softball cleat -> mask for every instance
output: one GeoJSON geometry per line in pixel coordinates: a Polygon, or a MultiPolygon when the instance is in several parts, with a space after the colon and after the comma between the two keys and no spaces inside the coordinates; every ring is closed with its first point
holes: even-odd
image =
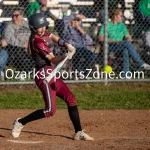
{"type": "Polygon", "coordinates": [[[17,118],[14,122],[13,124],[12,135],[14,138],[18,138],[20,136],[21,130],[22,130],[24,126],[20,123],[17,121],[22,118],[17,118]]]}
{"type": "Polygon", "coordinates": [[[76,140],[81,140],[90,141],[94,141],[94,138],[91,137],[85,133],[84,134],[84,130],[80,131],[78,131],[78,132],[74,134],[73,139],[76,140]]]}

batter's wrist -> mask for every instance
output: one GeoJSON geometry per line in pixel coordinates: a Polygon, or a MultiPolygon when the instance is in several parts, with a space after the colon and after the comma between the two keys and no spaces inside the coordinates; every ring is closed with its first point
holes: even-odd
{"type": "Polygon", "coordinates": [[[63,46],[67,47],[65,46],[68,44],[65,40],[61,39],[58,40],[58,45],[63,46]]]}

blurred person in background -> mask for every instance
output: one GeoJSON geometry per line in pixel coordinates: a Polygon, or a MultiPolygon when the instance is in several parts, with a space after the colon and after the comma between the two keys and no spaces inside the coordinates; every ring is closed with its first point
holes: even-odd
{"type": "Polygon", "coordinates": [[[149,24],[150,26],[150,0],[141,0],[139,3],[139,11],[149,24]]]}
{"type": "Polygon", "coordinates": [[[76,53],[73,58],[73,68],[78,70],[79,71],[85,71],[86,69],[90,69],[92,63],[95,58],[95,56],[93,52],[91,51],[89,46],[93,45],[93,41],[92,39],[87,33],[84,29],[82,25],[81,19],[85,19],[86,18],[84,15],[80,14],[72,14],[74,15],[67,16],[63,18],[64,28],[62,29],[64,29],[61,35],[62,38],[67,41],[71,43],[76,49],[76,53]]]}
{"type": "Polygon", "coordinates": [[[4,81],[5,79],[4,75],[5,77],[4,70],[8,60],[8,54],[7,50],[4,49],[6,42],[5,44],[5,40],[1,40],[1,44],[0,53],[0,80],[4,81]]]}
{"type": "MultiPolygon", "coordinates": [[[[101,23],[103,24],[105,19],[105,15],[104,10],[105,12],[104,8],[105,2],[102,0],[94,0],[94,7],[96,11],[97,20],[101,23]]],[[[120,4],[123,11],[125,7],[125,3],[124,0],[108,0],[108,14],[111,19],[111,17],[112,11],[120,6],[118,5],[120,4]]]]}
{"type": "Polygon", "coordinates": [[[54,15],[51,13],[50,8],[47,8],[47,0],[38,0],[38,1],[40,5],[40,13],[42,13],[48,18],[49,16],[52,20],[56,21],[58,18],[54,15]]]}
{"type": "Polygon", "coordinates": [[[40,6],[39,2],[38,2],[35,0],[28,0],[28,4],[26,10],[26,15],[28,19],[32,14],[37,13],[41,12],[40,11],[40,6]]]}
{"type": "MultiPolygon", "coordinates": [[[[104,7],[105,5],[105,1],[103,0],[94,0],[94,5],[93,5],[96,15],[95,13],[96,19],[96,23],[91,27],[94,27],[93,32],[94,30],[93,35],[94,35],[93,38],[96,43],[98,43],[98,39],[97,39],[101,25],[104,24],[105,18],[105,11],[104,7]]],[[[125,4],[124,0],[108,0],[108,19],[112,18],[111,17],[112,12],[114,9],[119,7],[119,3],[120,4],[122,9],[124,10],[125,8],[125,4]]],[[[102,46],[98,44],[97,45],[97,49],[101,49],[100,47],[102,46]]]]}
{"type": "Polygon", "coordinates": [[[28,22],[23,19],[24,15],[24,13],[23,9],[19,8],[17,8],[13,11],[12,16],[12,20],[9,22],[7,24],[4,30],[4,36],[3,45],[4,47],[8,46],[7,49],[8,49],[9,59],[8,64],[13,66],[14,67],[18,70],[22,70],[23,62],[22,62],[26,56],[26,50],[28,47],[28,42],[30,34],[30,30],[28,24],[28,22]]]}
{"type": "MultiPolygon", "coordinates": [[[[120,9],[116,9],[112,12],[112,16],[111,21],[108,22],[108,38],[109,48],[109,52],[113,52],[116,54],[121,52],[123,55],[123,71],[125,75],[129,70],[130,72],[130,59],[129,61],[130,55],[134,61],[137,67],[140,67],[145,70],[150,70],[150,65],[145,63],[141,58],[137,52],[137,51],[133,45],[132,42],[133,41],[131,36],[128,31],[125,24],[121,21],[123,21],[123,17],[122,10],[120,9]]],[[[103,25],[100,30],[99,35],[99,40],[100,42],[104,42],[104,25],[103,25]]],[[[123,73],[122,75],[124,76],[123,73]]]]}

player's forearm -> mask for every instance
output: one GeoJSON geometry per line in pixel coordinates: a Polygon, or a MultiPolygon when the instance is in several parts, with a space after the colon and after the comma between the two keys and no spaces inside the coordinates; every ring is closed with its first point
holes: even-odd
{"type": "Polygon", "coordinates": [[[57,65],[58,64],[65,59],[65,56],[58,56],[60,57],[55,57],[50,59],[50,61],[53,63],[51,64],[57,65]]]}
{"type": "Polygon", "coordinates": [[[51,34],[50,37],[53,42],[56,43],[61,46],[65,46],[66,47],[69,43],[61,39],[59,39],[61,38],[53,34],[51,34]]]}
{"type": "Polygon", "coordinates": [[[60,37],[57,36],[53,34],[50,35],[51,40],[55,43],[59,43],[58,42],[60,38],[60,37]]]}

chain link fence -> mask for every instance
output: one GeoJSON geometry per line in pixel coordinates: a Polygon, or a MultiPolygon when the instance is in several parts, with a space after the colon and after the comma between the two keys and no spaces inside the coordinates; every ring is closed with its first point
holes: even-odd
{"type": "MultiPolygon", "coordinates": [[[[106,1],[102,0],[97,1],[97,0],[53,0],[26,1],[20,0],[0,1],[0,27],[1,39],[0,62],[0,84],[33,84],[35,75],[34,63],[31,57],[27,55],[28,40],[30,35],[30,31],[28,25],[28,19],[32,13],[41,12],[45,14],[50,24],[47,28],[49,31],[59,36],[63,39],[70,42],[77,50],[72,60],[67,62],[61,70],[61,78],[67,82],[71,82],[75,83],[80,82],[105,82],[107,77],[107,81],[116,81],[120,82],[129,79],[126,81],[150,81],[150,57],[150,34],[149,29],[150,25],[150,5],[143,0],[139,1],[133,0],[110,0],[106,1]],[[113,73],[105,75],[104,71],[104,65],[111,65],[113,73]],[[108,1],[108,20],[105,20],[105,14],[107,14],[107,3],[108,1]],[[122,13],[115,11],[118,8],[122,9],[122,13]],[[104,44],[104,41],[108,45],[108,49],[104,44]],[[80,14],[85,15],[81,17],[78,15],[80,14]],[[122,20],[119,20],[119,14],[122,20]]],[[[66,53],[66,49],[55,44],[53,45],[49,44],[50,48],[56,56],[62,55],[66,53]]]]}

